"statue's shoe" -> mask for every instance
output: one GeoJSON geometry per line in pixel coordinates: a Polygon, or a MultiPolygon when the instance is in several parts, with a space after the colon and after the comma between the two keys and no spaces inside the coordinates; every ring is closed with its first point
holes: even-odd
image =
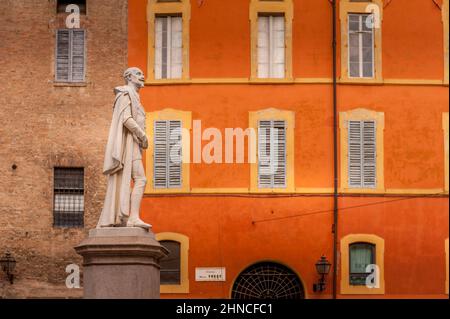
{"type": "Polygon", "coordinates": [[[146,229],[148,229],[152,228],[152,225],[150,224],[148,224],[139,219],[135,219],[137,220],[128,220],[127,225],[127,227],[138,227],[146,229]]]}

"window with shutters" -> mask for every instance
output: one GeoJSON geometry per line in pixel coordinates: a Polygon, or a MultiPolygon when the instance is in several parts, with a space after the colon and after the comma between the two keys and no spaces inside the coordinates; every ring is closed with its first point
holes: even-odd
{"type": "Polygon", "coordinates": [[[85,30],[81,29],[58,29],[56,35],[56,48],[55,71],[55,78],[56,82],[85,82],[86,51],[85,44],[85,30]]]}
{"type": "Polygon", "coordinates": [[[250,143],[250,147],[255,147],[254,151],[256,155],[256,162],[250,164],[251,174],[251,186],[250,188],[252,192],[278,192],[282,193],[295,191],[294,164],[294,143],[295,113],[290,111],[285,111],[274,109],[269,109],[261,111],[255,112],[250,112],[249,119],[249,127],[255,130],[257,138],[256,143],[250,143]]]}
{"type": "Polygon", "coordinates": [[[385,244],[384,239],[376,235],[370,234],[350,234],[340,238],[341,274],[341,287],[340,294],[347,294],[376,295],[385,293],[384,268],[384,254],[385,244]],[[378,280],[375,279],[373,271],[369,273],[367,267],[369,265],[376,265],[378,270],[378,280]],[[369,288],[366,284],[366,279],[372,274],[371,283],[373,284],[377,283],[378,287],[369,288]]]}
{"type": "Polygon", "coordinates": [[[154,120],[154,147],[153,151],[154,163],[153,185],[155,189],[162,188],[181,188],[182,184],[182,130],[181,132],[182,125],[181,121],[175,120],[154,120]]]}
{"type": "Polygon", "coordinates": [[[384,155],[384,143],[383,139],[384,123],[384,113],[371,111],[364,109],[356,109],[356,110],[340,113],[341,159],[341,191],[344,192],[375,192],[384,191],[384,165],[383,161],[384,155]]]}
{"type": "Polygon", "coordinates": [[[255,0],[250,1],[251,39],[252,56],[251,77],[254,80],[267,80],[292,79],[292,32],[293,4],[292,0],[267,1],[255,0]]]}
{"type": "Polygon", "coordinates": [[[382,82],[382,30],[383,4],[382,0],[365,1],[363,0],[341,0],[340,5],[341,37],[341,81],[358,82],[382,82]]]}
{"type": "Polygon", "coordinates": [[[168,232],[163,233],[157,233],[155,236],[157,241],[169,251],[169,255],[161,260],[160,291],[163,294],[172,294],[176,293],[180,294],[189,293],[189,278],[188,269],[189,247],[189,238],[183,234],[168,232]]]}
{"type": "Polygon", "coordinates": [[[84,168],[58,168],[54,167],[54,198],[53,211],[54,221],[53,223],[54,227],[76,228],[84,226],[84,168]]]}
{"type": "Polygon", "coordinates": [[[150,143],[146,158],[146,162],[147,168],[153,168],[146,170],[147,174],[147,178],[152,183],[147,183],[146,189],[146,193],[185,193],[190,191],[189,171],[190,167],[190,140],[191,118],[191,112],[180,111],[171,109],[165,109],[160,111],[152,112],[147,115],[147,133],[150,143]]]}
{"type": "Polygon", "coordinates": [[[258,187],[262,189],[282,188],[286,188],[286,122],[281,120],[261,120],[258,125],[258,187]]]}
{"type": "Polygon", "coordinates": [[[376,188],[376,125],[375,121],[369,121],[365,120],[361,121],[356,121],[350,120],[348,123],[348,156],[349,186],[352,188],[376,188]]]}
{"type": "Polygon", "coordinates": [[[189,33],[190,11],[190,4],[189,0],[181,0],[177,1],[165,0],[148,0],[147,18],[149,29],[148,77],[147,81],[151,81],[156,80],[160,81],[165,80],[167,81],[185,79],[189,78],[189,33]]]}

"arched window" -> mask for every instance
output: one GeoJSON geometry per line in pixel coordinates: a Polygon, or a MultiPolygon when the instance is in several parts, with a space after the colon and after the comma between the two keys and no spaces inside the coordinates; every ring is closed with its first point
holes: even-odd
{"type": "Polygon", "coordinates": [[[354,243],[350,245],[350,254],[349,252],[350,260],[350,284],[356,286],[365,285],[367,276],[371,273],[366,271],[367,266],[375,264],[375,245],[368,243],[354,243]]]}
{"type": "Polygon", "coordinates": [[[366,295],[385,294],[384,265],[384,252],[385,244],[384,239],[376,235],[370,234],[350,234],[341,238],[340,243],[341,267],[341,277],[340,275],[341,286],[340,293],[344,295],[346,294],[353,295],[366,295]],[[369,285],[366,285],[366,280],[371,274],[369,285]],[[367,268],[370,264],[373,267],[367,268]]]}
{"type": "Polygon", "coordinates": [[[160,279],[160,292],[163,294],[180,294],[189,293],[189,280],[188,267],[189,245],[189,238],[182,234],[167,232],[165,233],[157,233],[155,236],[162,246],[169,250],[169,255],[161,260],[160,261],[161,272],[160,279]]]}
{"type": "Polygon", "coordinates": [[[175,241],[168,240],[164,240],[159,243],[169,251],[169,255],[160,260],[160,283],[163,285],[179,285],[181,281],[181,277],[180,275],[181,271],[180,264],[180,243],[175,241]]]}
{"type": "Polygon", "coordinates": [[[287,267],[278,263],[268,262],[262,262],[253,265],[247,268],[238,276],[233,285],[231,299],[305,299],[305,294],[303,285],[297,274],[287,267]]]}

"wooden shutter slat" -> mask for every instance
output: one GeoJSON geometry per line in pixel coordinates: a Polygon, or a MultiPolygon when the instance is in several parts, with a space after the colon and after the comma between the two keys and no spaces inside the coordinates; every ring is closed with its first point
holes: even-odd
{"type": "Polygon", "coordinates": [[[85,73],[85,30],[72,30],[72,50],[71,52],[72,56],[71,61],[72,81],[79,82],[84,81],[85,73]]]}
{"type": "Polygon", "coordinates": [[[285,121],[264,120],[259,122],[258,129],[258,188],[286,188],[286,125],[285,121]]]}
{"type": "Polygon", "coordinates": [[[182,148],[177,146],[181,146],[181,141],[182,137],[181,130],[182,126],[181,121],[169,121],[169,143],[170,155],[169,159],[168,186],[170,188],[178,188],[182,186],[182,148]]]}
{"type": "Polygon", "coordinates": [[[167,173],[168,169],[167,164],[168,151],[167,140],[167,121],[155,121],[154,126],[154,182],[154,188],[166,188],[167,184],[167,173]]]}
{"type": "Polygon", "coordinates": [[[70,34],[69,30],[62,29],[64,30],[57,30],[56,49],[56,81],[69,81],[70,75],[69,76],[70,60],[70,34]]]}

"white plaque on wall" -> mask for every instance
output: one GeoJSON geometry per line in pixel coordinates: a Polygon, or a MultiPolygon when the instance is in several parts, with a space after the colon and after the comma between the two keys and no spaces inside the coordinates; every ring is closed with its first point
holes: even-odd
{"type": "Polygon", "coordinates": [[[196,282],[197,281],[225,281],[226,279],[226,271],[224,267],[203,267],[201,268],[196,268],[195,273],[196,282]]]}

